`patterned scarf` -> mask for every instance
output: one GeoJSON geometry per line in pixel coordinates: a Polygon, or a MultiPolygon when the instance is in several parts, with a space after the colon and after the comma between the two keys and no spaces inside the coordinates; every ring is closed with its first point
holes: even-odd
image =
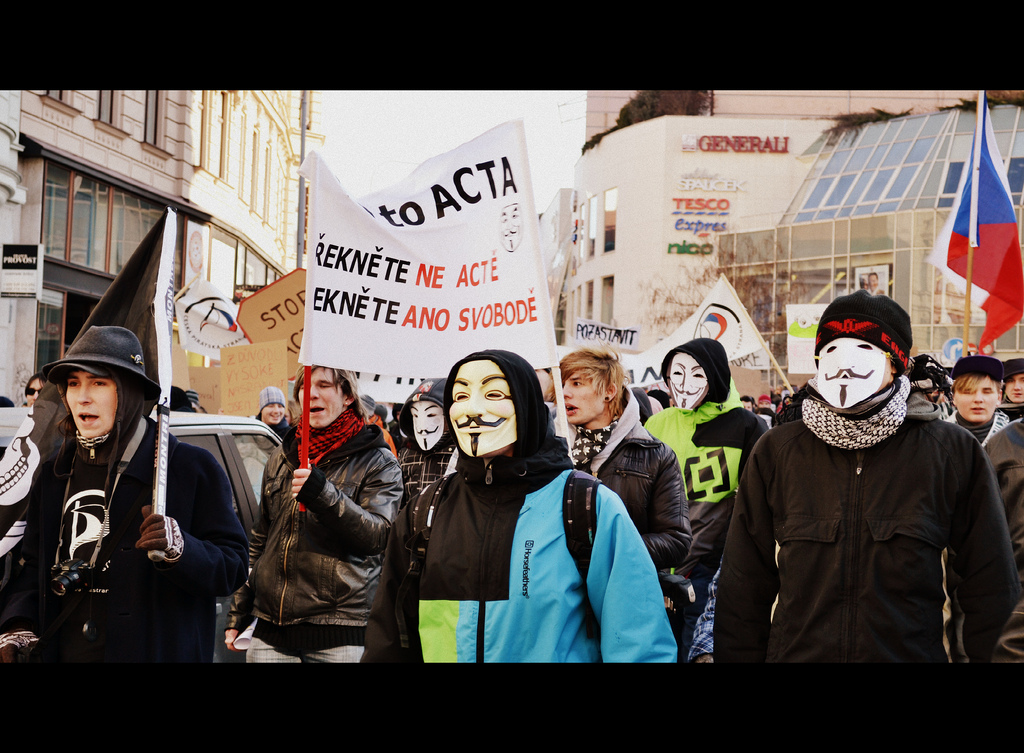
{"type": "Polygon", "coordinates": [[[808,397],[802,404],[803,423],[821,440],[832,446],[843,449],[861,449],[872,446],[894,434],[906,417],[910,383],[906,376],[900,376],[891,386],[850,411],[840,412],[823,400],[815,388],[817,379],[809,380],[808,397]]]}
{"type": "Polygon", "coordinates": [[[604,428],[592,430],[581,427],[576,427],[576,436],[570,453],[575,469],[588,469],[591,461],[605,448],[618,421],[616,420],[604,428]]]}
{"type": "MultiPolygon", "coordinates": [[[[358,416],[354,410],[346,409],[328,427],[320,428],[309,426],[309,438],[310,442],[309,455],[311,465],[315,465],[324,454],[342,445],[356,435],[366,424],[364,420],[358,416]]],[[[297,424],[297,438],[299,443],[300,455],[303,438],[303,423],[306,417],[302,417],[297,424]]]]}

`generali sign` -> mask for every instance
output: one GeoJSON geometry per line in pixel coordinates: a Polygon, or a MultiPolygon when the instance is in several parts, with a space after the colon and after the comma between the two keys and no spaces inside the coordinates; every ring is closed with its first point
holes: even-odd
{"type": "Polygon", "coordinates": [[[789,137],[777,137],[706,135],[699,137],[695,135],[683,135],[682,140],[682,151],[726,152],[730,151],[740,153],[788,153],[788,145],[789,137]]]}

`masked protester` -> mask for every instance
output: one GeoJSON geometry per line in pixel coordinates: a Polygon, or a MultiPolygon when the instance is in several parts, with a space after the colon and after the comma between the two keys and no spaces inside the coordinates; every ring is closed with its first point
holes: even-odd
{"type": "Polygon", "coordinates": [[[426,379],[421,383],[404,404],[400,417],[402,433],[407,438],[400,449],[398,456],[403,475],[405,491],[403,505],[418,495],[421,491],[444,475],[456,446],[454,438],[448,428],[443,406],[446,379],[426,379]]]}
{"type": "Polygon", "coordinates": [[[690,602],[689,594],[672,589],[671,571],[685,561],[691,537],[681,473],[675,454],[668,446],[651,436],[641,424],[640,400],[626,385],[625,371],[617,355],[611,349],[586,347],[571,352],[562,359],[560,365],[569,431],[569,445],[574,467],[597,477],[620,497],[639,532],[657,569],[664,572],[663,589],[675,610],[690,602]]]}
{"type": "Polygon", "coordinates": [[[675,570],[691,581],[696,599],[678,612],[673,626],[677,632],[681,662],[687,660],[694,627],[707,602],[710,581],[720,565],[738,482],[755,443],[768,428],[753,412],[744,409],[732,378],[726,351],[719,342],[706,338],[698,338],[668,351],[662,363],[663,378],[670,388],[675,406],[652,416],[644,426],[651,434],[674,450],[684,481],[693,538],[688,556],[675,570]]]}
{"type": "Polygon", "coordinates": [[[228,478],[209,452],[170,437],[165,516],[150,513],[157,425],[143,415],[145,402],[159,398],[160,387],[145,375],[139,339],[127,328],[91,327],[68,351],[64,359],[43,367],[45,378],[56,384],[68,413],[61,426],[65,438],[55,458],[44,464],[33,488],[23,545],[24,570],[11,585],[11,594],[0,620],[0,654],[5,662],[15,660],[15,649],[26,650],[41,636],[34,653],[45,662],[210,662],[213,657],[216,597],[229,594],[244,582],[247,564],[245,535],[234,512],[228,478]],[[161,551],[163,560],[155,563],[147,557],[149,551],[161,551]]]}
{"type": "Polygon", "coordinates": [[[420,494],[419,501],[434,500],[427,548],[414,503],[404,507],[389,541],[380,588],[370,616],[364,661],[462,661],[515,662],[673,661],[676,653],[655,568],[641,538],[619,498],[607,488],[598,487],[595,500],[597,521],[588,573],[584,581],[568,547],[562,509],[565,487],[572,467],[564,440],[555,436],[536,373],[525,359],[507,351],[487,350],[472,354],[454,365],[445,383],[445,409],[459,446],[457,471],[420,494]],[[409,581],[411,554],[420,552],[426,549],[418,564],[418,577],[409,581]],[[588,601],[598,622],[597,630],[588,635],[588,601]]]}
{"type": "MultiPolygon", "coordinates": [[[[366,621],[378,581],[384,548],[402,496],[401,471],[378,426],[368,424],[366,410],[358,391],[358,381],[352,371],[315,366],[311,370],[308,455],[311,469],[299,467],[304,417],[289,431],[280,447],[270,456],[264,473],[260,512],[250,536],[251,571],[247,583],[235,593],[228,616],[225,642],[230,650],[241,650],[235,640],[256,619],[246,658],[251,663],[357,662],[362,654],[366,621]]],[[[305,386],[304,368],[299,368],[294,387],[294,399],[302,405],[305,386]]]]}
{"type": "Polygon", "coordinates": [[[825,661],[829,662],[950,661],[944,643],[945,583],[958,579],[957,594],[964,613],[963,643],[970,661],[988,661],[1002,626],[1016,602],[1020,589],[996,478],[980,444],[967,432],[940,419],[938,408],[910,386],[912,331],[909,315],[890,298],[859,292],[834,299],[819,320],[815,349],[819,370],[808,383],[801,419],[775,426],[757,445],[741,480],[719,579],[714,625],[714,661],[825,661]]]}
{"type": "Polygon", "coordinates": [[[1009,423],[1008,415],[997,408],[1000,402],[1003,374],[1003,363],[996,358],[980,354],[965,356],[958,360],[952,369],[953,387],[953,404],[956,411],[946,419],[970,431],[983,446],[1009,423]]]}

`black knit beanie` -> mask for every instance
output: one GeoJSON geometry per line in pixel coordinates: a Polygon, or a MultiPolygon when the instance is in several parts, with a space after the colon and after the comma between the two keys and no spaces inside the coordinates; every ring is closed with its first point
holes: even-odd
{"type": "Polygon", "coordinates": [[[858,290],[852,294],[838,297],[826,308],[818,323],[815,352],[816,359],[826,344],[838,338],[851,337],[865,341],[890,354],[893,362],[900,365],[900,374],[910,368],[910,352],[913,342],[910,318],[907,312],[892,299],[884,295],[873,295],[864,290],[858,290]]]}

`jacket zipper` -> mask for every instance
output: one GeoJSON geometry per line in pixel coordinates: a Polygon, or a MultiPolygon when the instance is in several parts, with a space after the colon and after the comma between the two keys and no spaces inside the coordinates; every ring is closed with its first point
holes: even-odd
{"type": "Polygon", "coordinates": [[[479,605],[477,636],[477,644],[476,657],[477,663],[484,663],[484,647],[485,631],[484,627],[485,619],[485,602],[480,600],[479,605]]]}
{"type": "Polygon", "coordinates": [[[289,526],[289,532],[284,541],[282,567],[283,574],[281,595],[279,605],[279,612],[278,625],[283,624],[283,612],[287,587],[287,571],[289,547],[292,541],[297,528],[297,515],[298,503],[296,499],[293,499],[291,507],[289,526]]]}
{"type": "Polygon", "coordinates": [[[853,654],[857,606],[856,587],[857,575],[860,569],[859,558],[862,529],[860,523],[863,519],[863,510],[860,479],[864,464],[865,454],[864,449],[857,449],[855,455],[856,468],[853,489],[852,508],[848,526],[850,538],[850,558],[847,580],[849,591],[847,597],[850,613],[846,632],[845,649],[843,661],[849,661],[853,654]]]}

